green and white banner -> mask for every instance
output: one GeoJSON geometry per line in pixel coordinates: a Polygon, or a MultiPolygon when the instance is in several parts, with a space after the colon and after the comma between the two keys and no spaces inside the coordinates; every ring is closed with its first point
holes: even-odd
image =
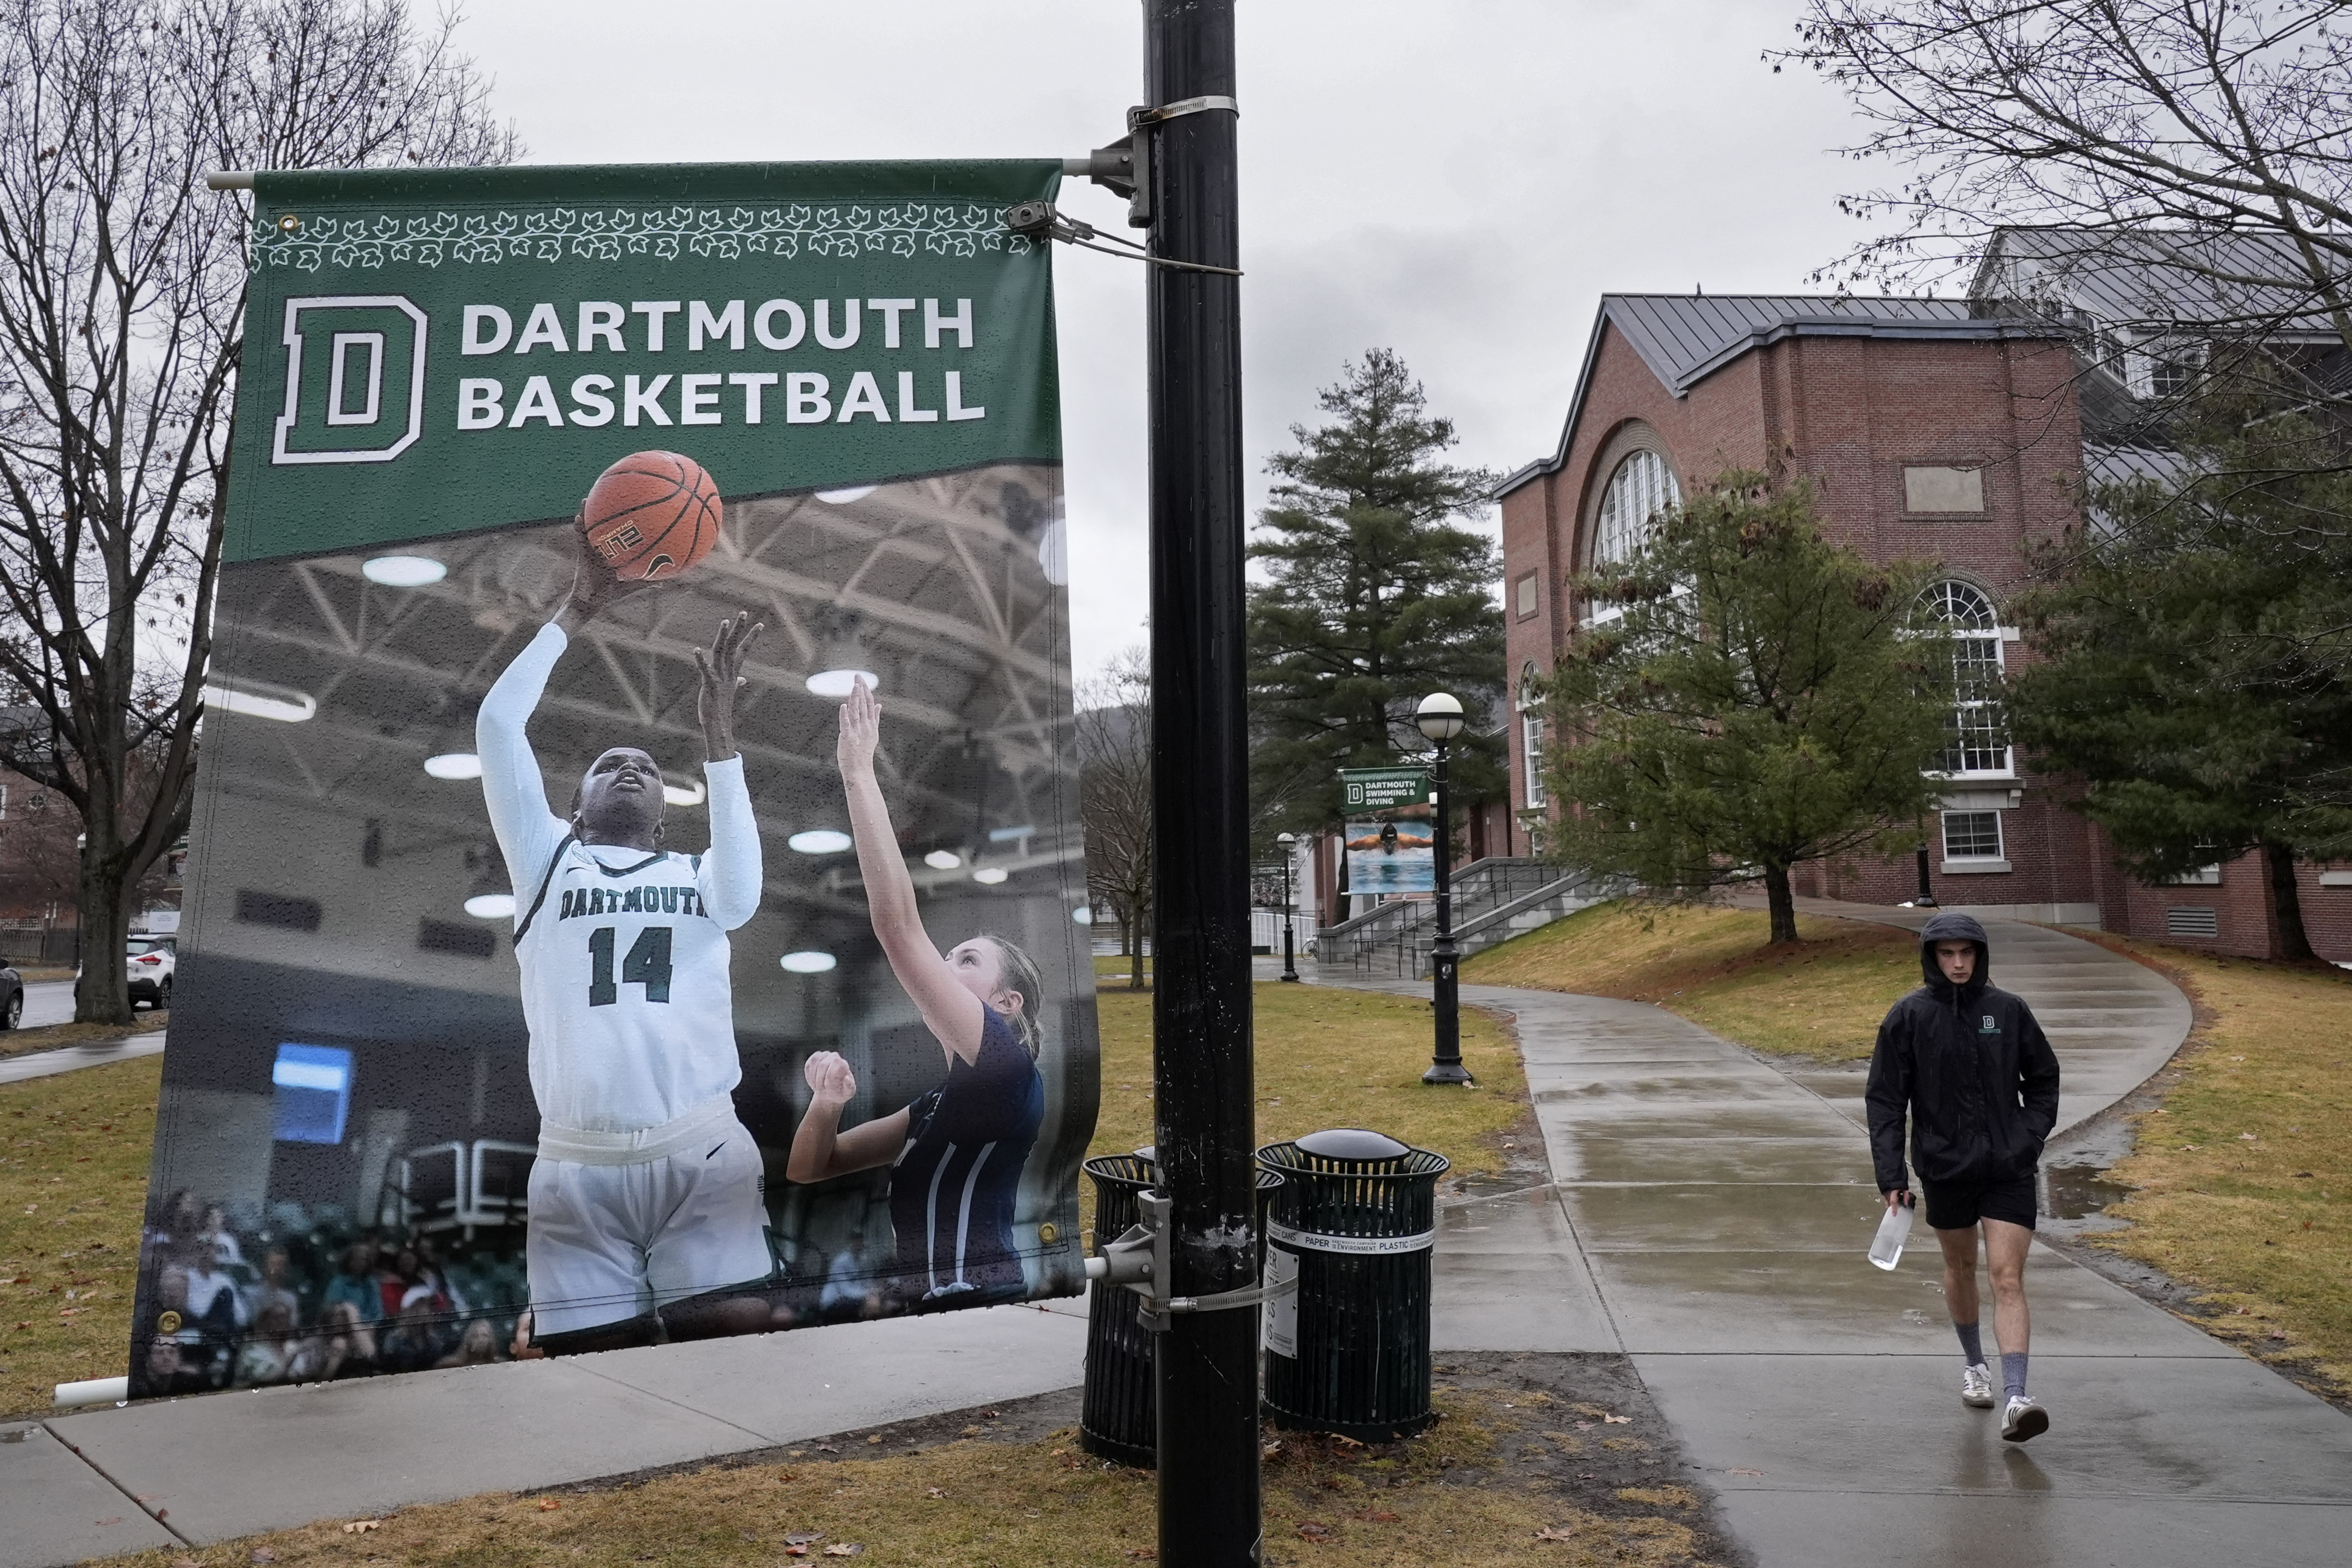
{"type": "Polygon", "coordinates": [[[1057,166],[1039,161],[260,174],[223,575],[131,1364],[139,1395],[402,1371],[1075,1293],[1083,1284],[1075,1176],[1096,1115],[1096,1043],[1070,697],[1050,258],[1001,214],[1055,189],[1057,166]]]}

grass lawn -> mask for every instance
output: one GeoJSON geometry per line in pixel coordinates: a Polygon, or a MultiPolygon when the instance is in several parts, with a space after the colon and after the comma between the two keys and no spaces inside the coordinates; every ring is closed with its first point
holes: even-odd
{"type": "Polygon", "coordinates": [[[2109,1174],[2137,1190],[2106,1212],[2132,1222],[2130,1230],[2097,1236],[2095,1241],[2206,1291],[2204,1304],[2218,1313],[2200,1325],[2266,1360],[2302,1364],[2341,1396],[2352,1395],[2352,973],[2329,967],[2270,964],[2109,937],[2103,944],[2150,960],[2181,984],[2197,1006],[2198,1024],[2173,1065],[2160,1108],[2138,1117],[2136,1151],[2109,1174]]]}
{"type": "Polygon", "coordinates": [[[0,1419],[48,1414],[54,1384],[122,1374],[128,1352],[132,1291],[162,1061],[151,1058],[0,1086],[0,1419]]]}
{"type": "MultiPolygon", "coordinates": [[[[1502,1026],[1473,1009],[1462,1013],[1462,1052],[1477,1083],[1468,1090],[1434,1088],[1419,1082],[1433,1051],[1433,1012],[1427,1000],[1315,986],[1264,982],[1255,986],[1256,1144],[1261,1145],[1331,1126],[1366,1126],[1449,1156],[1455,1173],[1496,1171],[1505,1163],[1498,1136],[1521,1114],[1527,1101],[1517,1051],[1502,1026]]],[[[1102,1039],[1102,1105],[1091,1153],[1124,1153],[1152,1141],[1151,996],[1107,984],[1097,993],[1102,1039]]]]}
{"type": "Polygon", "coordinates": [[[1710,907],[1661,906],[1620,900],[1581,911],[1465,961],[1461,973],[1465,982],[1555,990],[1654,1002],[1731,1040],[1764,1051],[1833,1062],[1868,1058],[1881,1020],[1894,1001],[1920,984],[1916,939],[1903,929],[1841,919],[1800,915],[1800,943],[1792,947],[1769,945],[1769,916],[1761,912],[1710,907]]]}

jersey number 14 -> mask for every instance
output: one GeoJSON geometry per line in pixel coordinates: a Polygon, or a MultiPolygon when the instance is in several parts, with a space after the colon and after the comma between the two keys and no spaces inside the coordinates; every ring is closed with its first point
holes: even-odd
{"type": "MultiPolygon", "coordinates": [[[[671,978],[672,927],[663,925],[644,927],[620,964],[619,983],[643,985],[646,1002],[668,1003],[671,978]]],[[[615,929],[608,926],[593,929],[589,937],[592,970],[588,1004],[593,1007],[613,1005],[619,999],[614,973],[615,929]]]]}

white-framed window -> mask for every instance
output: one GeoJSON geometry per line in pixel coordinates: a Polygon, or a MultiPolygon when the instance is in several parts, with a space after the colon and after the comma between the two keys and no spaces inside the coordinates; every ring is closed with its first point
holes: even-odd
{"type": "Polygon", "coordinates": [[[1950,777],[2011,776],[2012,754],[2000,695],[2006,636],[1989,597],[1972,585],[1956,579],[1931,583],[1923,594],[1921,607],[1928,630],[1948,638],[1953,664],[1954,707],[1948,724],[1948,738],[1936,769],[1950,777]]]}
{"type": "Polygon", "coordinates": [[[2189,392],[2204,361],[2203,344],[2191,340],[2155,334],[2141,337],[2125,359],[2126,386],[2135,397],[2158,401],[2179,398],[2189,392]]]}
{"type": "Polygon", "coordinates": [[[1525,776],[1524,788],[1526,805],[1530,810],[1543,808],[1547,803],[1543,769],[1545,721],[1539,714],[1529,713],[1523,716],[1522,726],[1525,776]]]}
{"type": "Polygon", "coordinates": [[[1657,515],[1680,504],[1679,487],[1671,470],[1659,453],[1644,448],[1633,451],[1622,460],[1610,478],[1602,498],[1590,557],[1592,568],[1628,561],[1638,552],[1653,530],[1657,515]]]}
{"type": "Polygon", "coordinates": [[[1944,811],[1941,815],[1946,862],[1995,860],[2004,859],[2000,813],[1999,810],[1944,811]]]}

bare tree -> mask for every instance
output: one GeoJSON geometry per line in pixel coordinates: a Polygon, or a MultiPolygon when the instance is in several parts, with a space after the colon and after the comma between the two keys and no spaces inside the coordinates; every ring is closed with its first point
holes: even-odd
{"type": "Polygon", "coordinates": [[[1872,131],[1847,155],[1895,167],[1897,182],[1842,199],[1853,216],[1891,226],[1860,243],[1824,273],[1838,281],[1909,284],[1979,268],[1976,292],[2019,299],[2079,297],[2084,277],[2148,335],[2262,341],[2318,334],[2352,350],[2352,14],[2340,0],[1807,0],[1797,47],[1769,57],[1809,66],[1842,85],[1872,131]],[[2000,245],[2003,228],[2044,225],[2057,243],[2000,245]],[[1988,260],[2010,275],[1986,276],[1988,260]]]}
{"type": "Polygon", "coordinates": [[[75,1016],[85,1022],[128,1019],[123,944],[131,891],[186,828],[220,549],[229,414],[244,318],[249,220],[241,199],[204,189],[206,170],[493,163],[513,155],[514,137],[488,117],[486,81],[452,47],[455,13],[419,26],[403,0],[0,0],[0,672],[43,721],[0,741],[0,761],[65,796],[83,821],[78,893],[84,958],[75,1016]]]}
{"type": "Polygon", "coordinates": [[[1090,899],[1108,906],[1120,923],[1130,989],[1145,988],[1142,941],[1151,906],[1154,883],[1150,691],[1148,653],[1133,648],[1114,660],[1104,675],[1082,688],[1076,719],[1081,758],[1081,803],[1087,842],[1086,863],[1090,899]]]}

